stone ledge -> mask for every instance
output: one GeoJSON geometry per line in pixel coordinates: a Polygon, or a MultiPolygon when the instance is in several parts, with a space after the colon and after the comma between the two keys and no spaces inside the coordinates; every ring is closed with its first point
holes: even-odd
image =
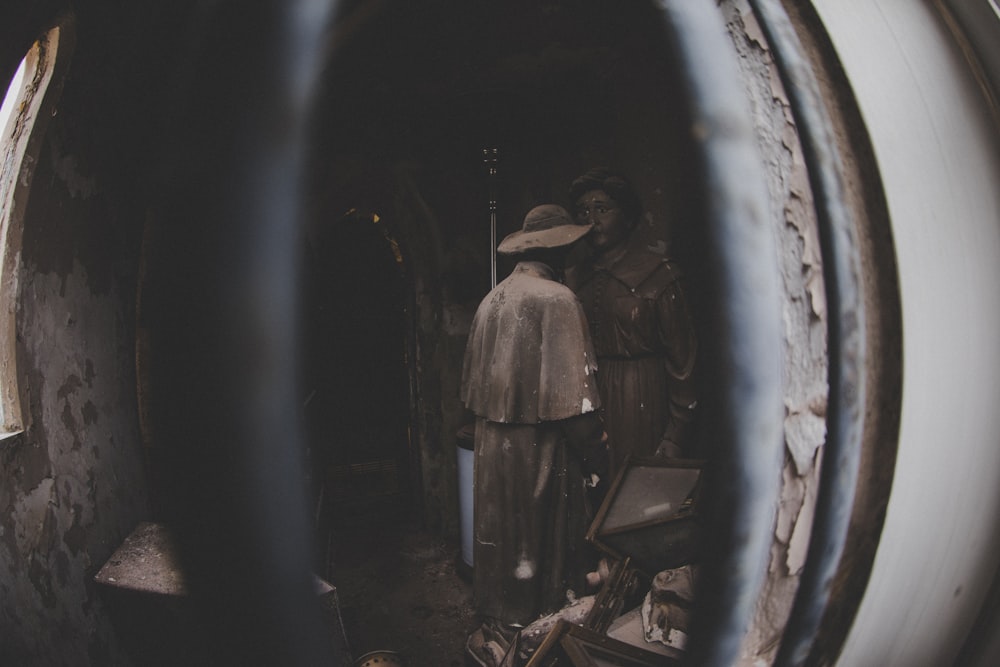
{"type": "Polygon", "coordinates": [[[141,522],[103,566],[95,577],[96,583],[141,592],[180,596],[188,595],[183,575],[177,560],[175,546],[166,528],[158,523],[141,522]]]}

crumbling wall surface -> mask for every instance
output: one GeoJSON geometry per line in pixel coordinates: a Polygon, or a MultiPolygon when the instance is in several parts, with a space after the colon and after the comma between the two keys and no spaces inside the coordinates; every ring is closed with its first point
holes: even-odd
{"type": "Polygon", "coordinates": [[[746,0],[725,0],[719,4],[735,48],[762,159],[761,171],[766,181],[783,288],[785,438],[786,452],[769,565],[754,617],[743,644],[739,665],[771,665],[791,609],[806,555],[819,479],[819,465],[826,433],[827,379],[827,316],[818,233],[812,197],[795,123],[769,47],[746,0]]]}
{"type": "Polygon", "coordinates": [[[439,214],[424,197],[413,165],[401,161],[394,169],[395,214],[401,222],[400,233],[408,250],[413,283],[413,338],[411,345],[415,375],[412,397],[415,444],[419,453],[420,487],[422,493],[424,525],[432,532],[453,538],[459,534],[456,453],[456,433],[462,425],[463,414],[458,399],[464,338],[461,334],[462,308],[446,296],[441,275],[446,261],[447,245],[443,237],[439,214]]]}
{"type": "Polygon", "coordinates": [[[139,216],[121,195],[128,190],[111,175],[124,173],[114,162],[129,157],[116,142],[117,113],[102,110],[115,105],[115,95],[95,97],[94,90],[113,91],[116,75],[94,51],[102,35],[80,31],[73,62],[59,104],[45,111],[51,115],[39,153],[25,215],[17,300],[17,379],[25,425],[24,433],[0,442],[0,663],[7,665],[130,664],[118,642],[92,577],[145,513],[147,502],[139,443],[134,374],[134,301],[139,216]]]}

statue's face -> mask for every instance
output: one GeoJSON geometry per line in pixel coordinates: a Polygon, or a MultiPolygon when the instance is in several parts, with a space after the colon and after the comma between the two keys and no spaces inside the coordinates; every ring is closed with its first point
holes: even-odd
{"type": "Polygon", "coordinates": [[[605,251],[618,245],[628,236],[629,226],[623,211],[613,199],[602,190],[593,190],[585,193],[575,202],[575,211],[578,222],[582,224],[593,224],[594,228],[586,237],[589,244],[598,251],[605,251]]]}

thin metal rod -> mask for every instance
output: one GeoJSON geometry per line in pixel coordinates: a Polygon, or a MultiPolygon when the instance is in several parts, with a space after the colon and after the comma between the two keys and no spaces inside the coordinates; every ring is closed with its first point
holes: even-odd
{"type": "Polygon", "coordinates": [[[818,83],[786,12],[777,0],[750,0],[775,58],[797,125],[816,206],[829,316],[828,326],[829,390],[827,417],[827,438],[824,449],[819,490],[808,553],[794,604],[775,663],[780,667],[804,664],[816,637],[831,594],[831,588],[845,545],[854,500],[862,443],[865,399],[865,313],[861,283],[861,265],[852,212],[845,202],[841,165],[830,120],[825,110],[818,83]]]}
{"type": "Polygon", "coordinates": [[[487,166],[488,172],[489,205],[490,225],[490,253],[491,263],[490,267],[491,277],[491,288],[497,286],[497,182],[498,148],[487,148],[483,149],[484,161],[487,166]]]}

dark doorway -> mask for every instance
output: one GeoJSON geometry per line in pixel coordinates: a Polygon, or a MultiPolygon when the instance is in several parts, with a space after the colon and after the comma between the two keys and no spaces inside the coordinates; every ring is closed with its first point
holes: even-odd
{"type": "Polygon", "coordinates": [[[457,575],[453,545],[444,537],[431,535],[421,524],[422,500],[412,423],[411,304],[412,281],[407,276],[398,245],[376,213],[352,209],[325,222],[319,221],[308,247],[304,300],[306,351],[303,377],[307,384],[306,414],[316,507],[316,530],[320,552],[318,568],[336,587],[343,630],[355,658],[373,651],[396,650],[414,667],[460,666],[465,637],[472,626],[471,586],[457,575]]]}
{"type": "Polygon", "coordinates": [[[313,470],[320,534],[325,544],[330,531],[341,525],[406,520],[420,504],[410,482],[411,469],[409,372],[407,364],[407,296],[400,258],[380,229],[378,214],[353,209],[320,227],[309,245],[305,303],[307,347],[303,377],[306,384],[305,412],[313,470]]]}

